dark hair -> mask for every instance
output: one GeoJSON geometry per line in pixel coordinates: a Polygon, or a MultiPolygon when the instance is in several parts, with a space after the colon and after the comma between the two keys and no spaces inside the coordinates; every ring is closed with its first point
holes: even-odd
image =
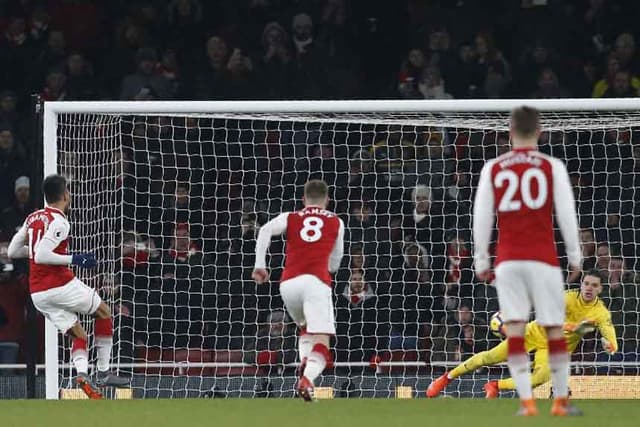
{"type": "Polygon", "coordinates": [[[514,109],[511,113],[510,123],[513,132],[522,137],[533,137],[540,126],[540,114],[538,110],[532,107],[522,106],[514,109]]]}
{"type": "Polygon", "coordinates": [[[328,186],[324,181],[320,180],[310,180],[305,184],[304,191],[304,195],[307,200],[319,201],[325,199],[328,195],[328,186]]]}
{"type": "Polygon", "coordinates": [[[589,270],[583,274],[583,277],[590,276],[597,277],[601,282],[602,280],[602,275],[599,269],[595,268],[589,270]]]}
{"type": "Polygon", "coordinates": [[[42,184],[42,190],[44,194],[46,202],[50,204],[62,200],[67,189],[67,181],[65,177],[57,174],[53,174],[46,177],[42,184]]]}

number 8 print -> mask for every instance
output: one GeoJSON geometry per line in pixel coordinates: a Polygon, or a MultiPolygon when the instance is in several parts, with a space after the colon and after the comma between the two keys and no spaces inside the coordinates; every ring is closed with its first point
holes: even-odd
{"type": "Polygon", "coordinates": [[[308,243],[312,243],[316,242],[321,239],[322,235],[322,228],[324,225],[322,218],[310,216],[303,220],[303,227],[300,232],[300,236],[302,240],[308,243]]]}

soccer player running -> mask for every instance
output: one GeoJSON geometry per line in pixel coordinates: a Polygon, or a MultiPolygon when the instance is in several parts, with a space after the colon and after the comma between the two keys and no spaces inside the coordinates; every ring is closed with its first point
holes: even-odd
{"type": "Polygon", "coordinates": [[[102,394],[96,385],[122,387],[129,384],[129,380],[110,373],[109,368],[112,345],[113,327],[110,310],[97,293],[77,278],[68,265],[73,265],[83,268],[94,268],[97,264],[94,254],[67,254],[70,225],[66,217],[70,204],[71,198],[65,177],[58,175],[50,175],[44,179],[42,186],[47,206],[30,214],[10,242],[8,253],[10,258],[30,258],[30,292],[34,306],[62,332],[69,334],[72,338],[71,358],[77,372],[76,383],[90,399],[102,399],[102,394]],[[79,321],[77,312],[96,317],[94,328],[98,370],[95,383],[91,381],[88,372],[87,334],[79,321]]]}
{"type": "Polygon", "coordinates": [[[301,375],[296,386],[296,393],[306,401],[313,400],[314,381],[332,361],[329,345],[331,336],[335,334],[335,323],[332,296],[332,281],[331,274],[338,270],[343,256],[344,234],[344,225],[341,219],[326,209],[329,201],[327,183],[319,180],[312,180],[306,183],[304,190],[303,209],[299,211],[281,214],[264,225],[259,232],[256,245],[256,260],[252,277],[259,285],[269,280],[265,257],[272,236],[286,234],[286,254],[285,267],[281,277],[280,290],[282,299],[290,316],[299,328],[298,348],[301,366],[301,375]]]}
{"type": "Polygon", "coordinates": [[[474,259],[476,272],[481,280],[486,280],[490,273],[489,246],[496,218],[498,233],[495,267],[495,280],[501,312],[506,325],[508,353],[508,365],[521,401],[518,415],[531,416],[538,414],[532,391],[528,356],[524,337],[532,306],[535,308],[537,324],[545,328],[548,341],[549,363],[555,396],[551,413],[558,416],[579,415],[580,411],[568,403],[569,354],[563,332],[565,313],[563,275],[560,268],[554,239],[553,220],[554,213],[565,244],[570,270],[577,271],[582,264],[574,197],[565,165],[560,160],[537,152],[537,142],[540,132],[540,117],[537,109],[523,106],[512,110],[510,121],[511,151],[486,163],[482,169],[474,203],[474,218],[473,231],[475,248],[474,259]]]}
{"type": "MultiPolygon", "coordinates": [[[[616,332],[611,322],[611,315],[609,311],[598,297],[602,290],[602,283],[600,274],[598,270],[591,270],[583,278],[580,289],[566,291],[565,296],[566,317],[564,327],[564,333],[570,354],[575,351],[583,336],[597,329],[601,336],[601,342],[604,350],[611,355],[618,350],[616,332]]],[[[503,341],[489,350],[477,353],[431,383],[427,390],[427,397],[437,397],[453,379],[474,371],[484,366],[492,366],[506,361],[508,356],[507,342],[503,341]]],[[[544,329],[534,321],[526,324],[525,337],[525,348],[530,353],[534,353],[534,362],[531,377],[531,383],[534,388],[545,383],[550,380],[549,355],[544,329]]],[[[505,378],[499,380],[489,381],[484,387],[487,399],[496,398],[501,390],[514,390],[516,386],[513,378],[505,378]]]]}

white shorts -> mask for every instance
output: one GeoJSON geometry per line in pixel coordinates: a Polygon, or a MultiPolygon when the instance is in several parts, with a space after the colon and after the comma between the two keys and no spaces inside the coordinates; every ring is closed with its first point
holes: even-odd
{"type": "Polygon", "coordinates": [[[495,271],[495,280],[501,313],[504,321],[529,321],[532,305],[535,310],[537,323],[544,326],[558,326],[563,325],[565,316],[565,305],[564,286],[562,273],[559,267],[536,261],[504,261],[499,264],[495,271]]]}
{"type": "Polygon", "coordinates": [[[287,310],[293,321],[300,327],[306,327],[307,333],[318,334],[324,334],[335,335],[336,331],[335,326],[333,301],[331,288],[315,276],[311,275],[301,275],[284,281],[280,285],[280,293],[287,310]]]}
{"type": "Polygon", "coordinates": [[[69,330],[78,320],[77,313],[93,315],[102,301],[99,295],[91,288],[75,277],[70,282],[63,286],[31,294],[32,300],[35,307],[63,333],[69,330]]]}

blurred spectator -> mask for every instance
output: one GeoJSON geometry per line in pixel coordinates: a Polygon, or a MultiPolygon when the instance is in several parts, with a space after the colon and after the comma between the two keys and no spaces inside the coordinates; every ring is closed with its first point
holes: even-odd
{"type": "Polygon", "coordinates": [[[299,13],[292,18],[292,37],[294,48],[294,57],[295,71],[293,75],[293,79],[289,82],[295,97],[304,99],[315,98],[322,95],[327,86],[326,54],[314,37],[314,27],[312,19],[310,15],[306,13],[299,13]]]}
{"type": "Polygon", "coordinates": [[[122,82],[122,89],[119,97],[124,100],[143,99],[165,99],[173,95],[170,90],[170,86],[168,80],[163,76],[156,74],[157,58],[155,51],[150,48],[141,48],[136,55],[137,67],[136,73],[126,76],[122,82]]]}
{"type": "Polygon", "coordinates": [[[2,123],[6,126],[13,128],[16,128],[21,120],[21,115],[16,111],[17,99],[16,94],[10,90],[5,90],[0,93],[0,123],[2,123]]]}
{"type": "Polygon", "coordinates": [[[122,238],[122,266],[128,270],[134,270],[141,267],[146,267],[150,259],[152,259],[158,256],[154,241],[132,231],[124,231],[122,238]]]}
{"type": "Polygon", "coordinates": [[[602,243],[598,245],[596,253],[596,265],[599,270],[605,275],[606,275],[609,269],[609,265],[611,258],[611,253],[608,244],[602,243]]]}
{"type": "Polygon", "coordinates": [[[425,68],[419,84],[418,89],[425,99],[451,99],[452,97],[445,89],[445,83],[441,76],[440,71],[437,67],[432,66],[425,68]]]}
{"type": "Polygon", "coordinates": [[[160,62],[157,63],[156,68],[156,73],[168,81],[170,86],[169,91],[174,97],[181,98],[184,94],[183,82],[182,77],[182,73],[178,63],[178,56],[175,49],[168,48],[164,50],[160,62]]]}
{"type": "Polygon", "coordinates": [[[201,1],[197,0],[171,0],[168,6],[168,39],[173,41],[178,48],[182,50],[187,49],[192,46],[197,45],[200,41],[200,34],[202,30],[202,17],[203,13],[201,1]]]}
{"type": "MultiPolygon", "coordinates": [[[[17,273],[14,269],[12,262],[7,255],[8,241],[3,241],[0,241],[0,364],[14,364],[18,362],[18,358],[20,342],[24,339],[24,328],[26,320],[25,314],[26,306],[28,299],[28,285],[27,276],[17,273]]],[[[7,371],[0,370],[0,375],[7,374],[7,371]]]]}
{"type": "Polygon", "coordinates": [[[505,92],[510,80],[510,72],[509,65],[500,50],[495,46],[494,41],[490,34],[481,32],[476,35],[475,40],[476,61],[481,70],[484,75],[483,87],[485,95],[489,98],[500,98],[505,92]]]}
{"type": "Polygon", "coordinates": [[[269,22],[264,28],[262,36],[262,46],[263,50],[262,55],[258,63],[259,73],[263,82],[261,89],[264,91],[264,96],[269,99],[289,98],[292,93],[289,82],[292,77],[295,70],[293,66],[293,56],[290,39],[284,28],[277,22],[269,22]]]}
{"type": "Polygon", "coordinates": [[[54,68],[62,68],[64,65],[67,57],[65,36],[63,32],[54,30],[49,33],[46,47],[42,51],[39,56],[36,63],[38,68],[36,72],[41,73],[36,84],[41,84],[47,70],[54,68]]]}
{"type": "Polygon", "coordinates": [[[618,59],[615,55],[611,54],[608,58],[605,76],[594,84],[592,96],[595,98],[604,97],[608,94],[610,95],[613,93],[612,89],[617,83],[618,89],[614,92],[620,92],[621,88],[623,93],[629,91],[629,85],[637,94],[637,90],[640,89],[640,79],[634,76],[630,76],[630,74],[623,70],[618,59]],[[630,82],[626,82],[627,78],[631,78],[630,82]],[[623,71],[622,75],[617,74],[621,71],[623,71]]]}
{"type": "Polygon", "coordinates": [[[560,86],[560,83],[556,74],[551,68],[546,68],[541,71],[537,81],[537,90],[531,94],[531,98],[565,98],[570,96],[567,90],[560,86]]]}
{"type": "Polygon", "coordinates": [[[16,178],[27,171],[26,158],[23,147],[15,140],[12,128],[6,124],[0,123],[0,200],[4,200],[5,206],[13,200],[14,188],[14,183],[16,178]]]}
{"type": "Polygon", "coordinates": [[[370,283],[366,281],[363,270],[356,268],[351,268],[350,276],[343,289],[339,291],[336,306],[337,339],[336,346],[337,360],[358,361],[369,360],[371,356],[379,347],[378,340],[385,336],[382,332],[384,328],[378,321],[386,307],[378,307],[378,300],[375,292],[370,283]]]}
{"type": "Polygon", "coordinates": [[[456,307],[461,299],[472,297],[473,287],[473,260],[471,254],[470,244],[463,240],[461,236],[456,236],[455,232],[450,234],[447,245],[447,263],[445,303],[445,308],[452,309],[456,307]]]}
{"type": "Polygon", "coordinates": [[[10,206],[4,209],[0,215],[0,232],[3,231],[6,233],[11,235],[19,229],[26,218],[34,209],[30,197],[30,179],[26,176],[22,176],[16,179],[14,187],[15,199],[14,203],[10,206]]]}
{"type": "Polygon", "coordinates": [[[419,88],[419,84],[423,78],[426,62],[424,54],[420,49],[413,49],[409,51],[407,58],[402,63],[398,78],[398,90],[401,96],[408,99],[423,98],[423,96],[420,92],[419,88]]]}
{"type": "MultiPolygon", "coordinates": [[[[594,235],[592,230],[588,228],[582,228],[579,234],[583,258],[582,271],[588,271],[596,267],[596,247],[594,235]]],[[[567,281],[569,283],[579,283],[582,275],[580,271],[576,271],[568,276],[567,281]]],[[[601,263],[609,262],[602,258],[601,263]]],[[[604,254],[604,247],[601,252],[604,254]]]]}
{"type": "Polygon", "coordinates": [[[458,56],[452,71],[446,76],[450,81],[449,87],[454,98],[477,98],[482,96],[482,90],[484,82],[482,67],[476,62],[476,53],[471,45],[467,44],[462,44],[458,50],[458,56]]]}
{"type": "Polygon", "coordinates": [[[93,70],[91,65],[82,54],[75,52],[67,56],[66,65],[67,74],[66,85],[67,100],[93,100],[101,98],[101,94],[94,76],[93,70]]]}
{"type": "Polygon", "coordinates": [[[638,88],[632,87],[632,78],[629,72],[625,70],[619,70],[615,73],[612,85],[608,87],[606,91],[604,92],[603,97],[608,98],[617,98],[638,97],[638,88]]]}
{"type": "Polygon", "coordinates": [[[55,68],[49,71],[46,78],[45,85],[42,91],[41,96],[44,101],[60,101],[65,100],[67,96],[66,89],[66,81],[67,77],[62,69],[55,68]]]}
{"type": "Polygon", "coordinates": [[[207,40],[206,51],[208,60],[196,77],[195,87],[193,95],[196,99],[241,99],[249,97],[253,90],[253,63],[240,49],[236,48],[229,54],[227,42],[221,36],[212,36],[207,40]]]}
{"type": "Polygon", "coordinates": [[[260,368],[263,375],[269,375],[281,372],[285,364],[296,362],[296,341],[295,326],[289,319],[283,310],[275,310],[270,312],[262,322],[258,320],[258,329],[254,337],[245,337],[243,362],[256,365],[260,368]]]}
{"type": "Polygon", "coordinates": [[[616,39],[613,53],[618,61],[619,63],[620,69],[629,70],[634,75],[640,71],[638,67],[638,57],[636,56],[634,36],[630,33],[626,32],[619,35],[616,39]]]}

